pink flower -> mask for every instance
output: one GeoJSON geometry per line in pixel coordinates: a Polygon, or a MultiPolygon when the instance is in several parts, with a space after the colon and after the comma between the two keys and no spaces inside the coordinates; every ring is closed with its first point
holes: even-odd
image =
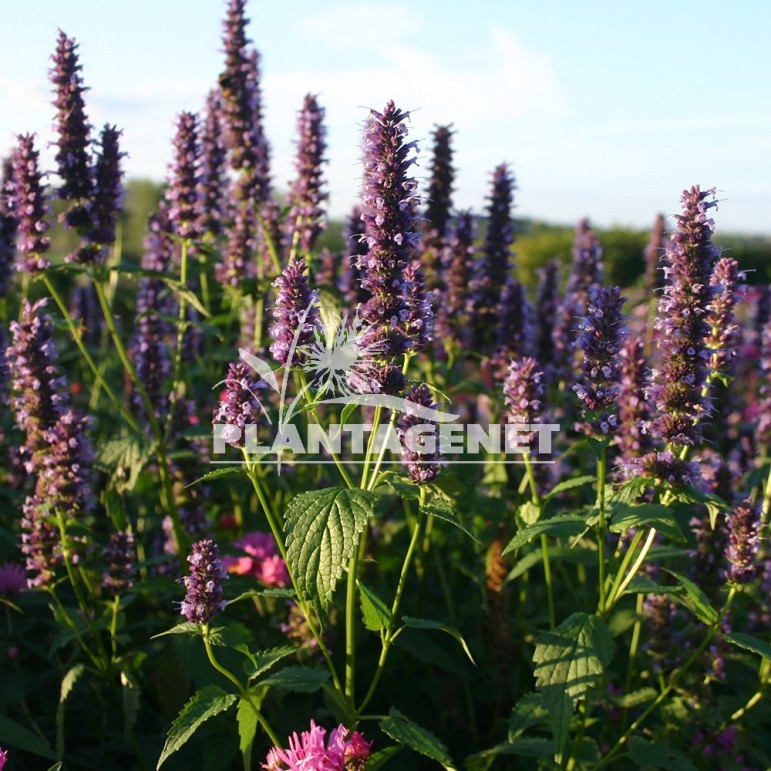
{"type": "MultiPolygon", "coordinates": [[[[20,564],[8,562],[0,565],[0,596],[13,597],[26,587],[26,573],[24,569],[20,564]]],[[[2,769],[2,765],[0,765],[0,770],[2,769]]]]}
{"type": "Polygon", "coordinates": [[[274,538],[270,533],[258,532],[247,533],[242,539],[235,542],[235,546],[245,552],[247,556],[241,557],[226,557],[224,561],[229,572],[254,577],[267,586],[284,587],[288,585],[290,580],[285,562],[279,554],[274,538]]]}
{"type": "Polygon", "coordinates": [[[359,732],[352,733],[350,741],[345,741],[349,730],[342,724],[332,731],[325,745],[327,731],[319,726],[312,720],[310,724],[310,731],[302,733],[299,737],[296,732],[289,738],[289,750],[274,748],[270,750],[262,767],[267,771],[362,771],[371,750],[371,742],[367,742],[359,732]]]}
{"type": "Polygon", "coordinates": [[[0,771],[4,768],[7,761],[7,759],[8,755],[7,750],[1,749],[0,750],[0,771]]]}

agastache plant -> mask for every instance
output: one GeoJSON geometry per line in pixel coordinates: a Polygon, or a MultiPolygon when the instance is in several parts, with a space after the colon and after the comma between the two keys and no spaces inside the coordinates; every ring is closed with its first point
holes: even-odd
{"type": "Polygon", "coordinates": [[[222,584],[228,575],[219,554],[219,547],[210,538],[193,543],[191,554],[186,558],[189,564],[189,575],[182,578],[185,588],[185,597],[180,606],[180,612],[189,622],[201,625],[209,623],[216,614],[224,610],[226,604],[223,599],[222,584]]]}
{"type": "Polygon", "coordinates": [[[647,368],[643,342],[630,334],[622,342],[620,352],[620,378],[617,402],[621,427],[616,436],[616,442],[620,449],[622,463],[643,455],[652,448],[651,436],[644,430],[650,415],[650,407],[645,398],[645,388],[647,368]]]}
{"type": "MultiPolygon", "coordinates": [[[[407,464],[409,477],[417,484],[423,485],[434,481],[440,473],[441,463],[438,428],[432,432],[424,431],[428,424],[426,420],[417,416],[408,405],[406,412],[397,419],[398,434],[402,443],[404,460],[407,464]]],[[[436,409],[438,405],[433,400],[431,392],[424,383],[412,388],[407,397],[408,402],[431,409],[436,409]]]]}
{"type": "Polygon", "coordinates": [[[727,380],[733,376],[735,362],[740,333],[740,328],[734,316],[735,306],[740,299],[741,283],[745,277],[744,271],[739,270],[738,262],[732,258],[724,257],[718,260],[709,280],[714,293],[710,302],[706,319],[709,326],[709,333],[706,340],[706,345],[709,351],[709,380],[718,379],[727,380]]]}
{"type": "Polygon", "coordinates": [[[538,272],[539,281],[535,305],[535,334],[534,347],[539,361],[543,362],[547,373],[550,369],[554,354],[554,347],[553,330],[556,323],[559,306],[558,292],[559,294],[560,264],[558,260],[551,260],[542,268],[538,272]]]}
{"type": "MultiPolygon", "coordinates": [[[[518,425],[531,425],[539,422],[543,413],[545,388],[544,383],[544,373],[536,359],[532,357],[525,356],[520,358],[514,358],[510,361],[503,386],[504,399],[506,408],[505,415],[507,422],[518,425]]],[[[534,434],[528,434],[530,439],[534,434]]]]}
{"type": "Polygon", "coordinates": [[[16,216],[11,212],[8,197],[12,191],[13,179],[12,159],[8,158],[2,161],[2,173],[0,177],[0,298],[5,297],[8,292],[14,271],[14,261],[16,250],[17,222],[16,216]]]}
{"type": "Polygon", "coordinates": [[[99,150],[94,166],[94,184],[90,217],[90,227],[86,237],[95,247],[108,246],[114,243],[116,238],[116,227],[123,194],[121,159],[125,154],[120,149],[120,139],[121,133],[115,126],[105,125],[100,133],[99,150]]]}
{"type": "Polygon", "coordinates": [[[437,126],[432,133],[433,145],[431,172],[427,194],[427,203],[425,215],[425,230],[421,248],[423,255],[424,266],[431,280],[431,286],[443,284],[442,275],[442,257],[451,217],[453,187],[455,178],[455,170],[453,166],[452,126],[437,126]]]}
{"type": "Polygon", "coordinates": [[[760,541],[761,520],[759,509],[749,501],[742,501],[727,515],[728,543],[725,553],[725,557],[728,564],[727,577],[730,581],[737,583],[747,583],[753,581],[759,574],[760,566],[758,560],[760,541]]]}
{"type": "Polygon", "coordinates": [[[661,365],[654,370],[646,395],[649,401],[657,405],[658,413],[651,422],[649,429],[653,436],[669,444],[688,447],[698,442],[701,436],[701,425],[710,410],[704,390],[708,375],[708,352],[706,346],[709,327],[706,319],[713,294],[710,279],[717,254],[712,238],[714,223],[708,211],[715,206],[714,190],[702,191],[697,185],[681,195],[683,212],[676,217],[677,227],[663,260],[665,277],[664,294],[659,303],[659,315],[656,324],[660,334],[661,365]]]}
{"type": "Polygon", "coordinates": [[[323,167],[326,160],[325,156],[326,146],[325,110],[319,104],[316,96],[309,94],[305,96],[303,106],[298,116],[297,127],[298,140],[295,167],[296,176],[290,186],[289,199],[289,212],[286,219],[287,233],[287,247],[290,251],[294,244],[301,254],[310,254],[313,250],[317,239],[324,227],[323,217],[324,213],[323,204],[328,196],[324,191],[323,167]]]}
{"type": "Polygon", "coordinates": [[[203,217],[203,202],[201,194],[201,149],[197,117],[194,113],[183,112],[178,116],[174,144],[174,159],[169,171],[169,183],[165,192],[165,200],[169,226],[172,233],[181,239],[196,241],[200,236],[203,217]]]}
{"type": "Polygon", "coordinates": [[[473,214],[468,210],[458,213],[455,224],[447,238],[447,244],[444,250],[442,270],[444,289],[437,310],[437,328],[440,339],[446,342],[453,340],[459,342],[466,336],[470,309],[470,285],[473,277],[475,250],[474,245],[475,231],[473,214]]]}
{"type": "Polygon", "coordinates": [[[199,226],[202,233],[216,236],[221,233],[227,212],[226,196],[228,192],[228,182],[226,176],[227,148],[224,140],[223,111],[221,93],[217,88],[209,92],[206,102],[206,109],[200,123],[200,140],[201,148],[200,171],[198,183],[201,206],[201,218],[199,226]]]}
{"type": "Polygon", "coordinates": [[[362,209],[357,205],[346,219],[343,233],[345,246],[342,269],[340,279],[340,289],[348,306],[354,308],[359,304],[367,301],[369,294],[362,286],[362,258],[366,256],[369,249],[368,241],[362,232],[364,225],[362,221],[362,209]]]}

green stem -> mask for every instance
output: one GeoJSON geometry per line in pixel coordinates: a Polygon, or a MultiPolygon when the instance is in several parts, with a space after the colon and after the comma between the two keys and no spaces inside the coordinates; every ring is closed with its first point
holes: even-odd
{"type": "Polygon", "coordinates": [[[597,615],[604,615],[606,611],[606,572],[605,539],[606,526],[605,517],[605,491],[607,468],[606,448],[604,446],[597,461],[597,493],[596,504],[599,520],[597,532],[598,536],[599,598],[597,610],[597,615]]]}
{"type": "MultiPolygon", "coordinates": [[[[397,616],[406,584],[407,577],[412,560],[419,543],[424,518],[419,512],[418,521],[414,526],[410,542],[401,571],[393,603],[391,609],[390,616],[382,642],[382,647],[376,670],[367,693],[358,710],[359,714],[369,703],[373,697],[383,673],[390,649],[398,632],[395,628],[397,616]]],[[[425,504],[425,487],[420,487],[420,511],[425,504]]]]}
{"type": "Polygon", "coordinates": [[[254,702],[251,696],[236,676],[232,674],[229,670],[220,664],[215,655],[210,640],[210,631],[207,623],[203,627],[203,639],[208,659],[213,668],[234,684],[238,691],[240,698],[246,701],[250,706],[254,712],[258,722],[268,736],[272,743],[277,747],[281,747],[281,743],[263,715],[261,711],[254,702]]]}

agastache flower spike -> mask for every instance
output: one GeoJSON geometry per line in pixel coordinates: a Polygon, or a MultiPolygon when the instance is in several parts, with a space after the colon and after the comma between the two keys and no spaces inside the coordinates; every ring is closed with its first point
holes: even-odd
{"type": "Polygon", "coordinates": [[[524,286],[514,278],[509,277],[503,289],[497,312],[496,349],[494,360],[506,367],[511,358],[526,356],[533,352],[533,340],[531,310],[527,297],[524,286]]]}
{"type": "Polygon", "coordinates": [[[200,184],[201,146],[199,141],[197,116],[189,112],[182,112],[177,119],[177,127],[174,143],[174,159],[170,168],[169,183],[165,193],[169,224],[172,233],[183,239],[197,240],[201,234],[200,229],[203,214],[200,184]]]}
{"type": "Polygon", "coordinates": [[[343,268],[340,280],[340,288],[349,306],[355,308],[358,304],[366,302],[369,295],[367,291],[362,288],[362,258],[367,255],[369,249],[368,240],[363,236],[362,211],[357,205],[345,222],[344,237],[346,248],[343,260],[343,268]]]}
{"type": "Polygon", "coordinates": [[[250,274],[250,267],[253,263],[256,250],[257,218],[254,210],[251,205],[240,204],[236,212],[234,221],[228,230],[228,241],[224,251],[222,262],[215,265],[215,277],[220,284],[236,287],[250,274]]]}
{"type": "Polygon", "coordinates": [[[56,160],[62,183],[58,190],[58,198],[71,204],[62,216],[67,228],[86,228],[91,222],[90,202],[94,183],[90,152],[90,125],[86,117],[84,98],[85,89],[80,73],[82,69],[77,54],[78,45],[73,38],[69,38],[59,30],[56,51],[52,58],[54,65],[50,72],[50,79],[55,89],[55,99],[54,104],[57,109],[55,128],[58,134],[56,160]]]}
{"type": "Polygon", "coordinates": [[[430,182],[428,187],[425,232],[422,241],[422,251],[426,270],[432,281],[432,285],[443,283],[440,279],[442,268],[442,256],[449,225],[455,172],[452,161],[453,152],[451,142],[453,133],[450,126],[437,126],[432,134],[434,140],[430,182]]]}
{"type": "Polygon", "coordinates": [[[102,588],[111,596],[118,596],[126,593],[134,584],[136,555],[135,546],[135,540],[133,534],[121,532],[111,534],[108,544],[103,551],[103,557],[106,567],[102,577],[102,588]]]}
{"type": "Polygon", "coordinates": [[[647,399],[658,406],[659,414],[651,422],[649,429],[654,437],[675,445],[692,445],[700,441],[701,424],[708,412],[708,402],[702,392],[708,376],[708,353],[704,342],[710,330],[706,318],[713,293],[710,278],[718,252],[712,241],[714,226],[708,210],[715,206],[714,190],[701,191],[697,185],[682,194],[683,213],[676,217],[678,226],[663,260],[665,276],[664,294],[659,303],[659,316],[655,325],[660,333],[661,366],[654,371],[651,385],[647,390],[647,399]]]}
{"type": "Polygon", "coordinates": [[[264,391],[267,386],[265,382],[256,377],[254,371],[242,362],[230,363],[225,383],[226,389],[219,406],[214,412],[213,421],[214,426],[225,424],[233,429],[224,428],[222,433],[224,441],[237,447],[243,447],[243,437],[246,426],[258,424],[264,411],[258,395],[264,391]]]}
{"type": "Polygon", "coordinates": [[[11,158],[3,159],[2,168],[2,176],[0,180],[0,297],[4,297],[7,293],[12,279],[16,249],[17,225],[17,218],[10,212],[8,197],[12,191],[13,179],[13,172],[11,158]]]}
{"type": "Polygon", "coordinates": [[[512,173],[506,164],[501,164],[494,171],[488,209],[488,221],[483,251],[473,289],[473,322],[475,342],[483,347],[490,336],[490,329],[495,328],[497,311],[503,287],[508,277],[510,268],[510,252],[514,239],[513,221],[511,211],[513,201],[514,181],[512,173]]]}
{"type": "Polygon", "coordinates": [[[734,317],[734,309],[738,300],[741,288],[740,283],[745,279],[745,273],[739,270],[738,263],[735,259],[723,257],[718,260],[711,275],[710,284],[713,288],[714,294],[708,307],[707,320],[710,330],[706,343],[709,353],[709,379],[732,377],[740,334],[740,327],[734,317]]]}
{"type": "Polygon", "coordinates": [[[50,248],[50,240],[45,236],[50,226],[47,204],[42,183],[42,175],[38,169],[39,154],[34,145],[33,135],[27,134],[18,136],[18,144],[12,157],[13,180],[8,198],[8,213],[14,217],[17,223],[17,231],[18,269],[24,272],[33,273],[48,268],[50,264],[49,260],[43,256],[50,248]]]}
{"type": "Polygon", "coordinates": [[[222,231],[222,221],[226,214],[225,194],[228,185],[225,174],[227,151],[223,137],[223,122],[221,92],[215,88],[208,95],[205,114],[202,122],[200,134],[201,146],[201,165],[199,181],[199,194],[201,201],[201,214],[200,231],[216,236],[222,231]]]}
{"type": "Polygon", "coordinates": [[[291,261],[272,285],[277,288],[276,306],[273,313],[275,321],[270,330],[270,335],[273,341],[270,347],[271,353],[276,360],[287,366],[292,366],[302,361],[304,357],[302,348],[310,343],[319,325],[318,299],[315,291],[310,289],[306,271],[306,264],[302,258],[291,261]],[[294,344],[294,350],[290,361],[290,350],[294,344]]]}
{"type": "Polygon", "coordinates": [[[644,395],[646,368],[643,342],[630,335],[623,341],[620,352],[620,383],[617,401],[621,426],[616,438],[617,443],[620,448],[622,463],[643,455],[651,449],[651,436],[643,430],[649,418],[649,408],[644,395]]]}
{"type": "Polygon", "coordinates": [[[771,318],[765,324],[761,332],[760,361],[760,383],[758,405],[758,422],[756,433],[758,445],[767,450],[771,447],[771,318]]]}
{"type": "Polygon", "coordinates": [[[584,417],[589,423],[589,430],[596,435],[606,435],[614,433],[618,426],[616,399],[618,394],[618,383],[620,371],[620,360],[619,353],[625,333],[624,321],[621,311],[626,298],[621,297],[618,287],[595,290],[587,306],[587,314],[578,323],[579,334],[577,345],[583,354],[581,381],[572,388],[584,405],[584,417]]]}
{"type": "Polygon", "coordinates": [[[364,175],[362,220],[365,221],[369,250],[358,262],[363,267],[362,287],[373,295],[361,308],[361,318],[370,325],[390,329],[382,336],[389,342],[389,349],[385,355],[400,355],[409,345],[403,332],[403,325],[407,315],[404,272],[411,259],[418,240],[416,232],[416,207],[419,201],[415,180],[408,176],[408,169],[415,162],[411,152],[416,148],[415,142],[405,142],[407,131],[405,121],[409,115],[396,108],[390,100],[382,113],[372,110],[364,134],[364,175]]]}
{"type": "Polygon", "coordinates": [[[186,590],[185,597],[180,606],[180,612],[189,622],[201,625],[209,623],[216,614],[224,609],[226,605],[222,593],[222,581],[227,578],[227,572],[219,555],[219,548],[211,539],[205,539],[192,544],[192,553],[186,558],[190,565],[190,574],[182,579],[186,590]]]}
{"type": "MultiPolygon", "coordinates": [[[[409,411],[409,404],[406,412],[400,415],[397,421],[398,434],[402,443],[404,460],[408,465],[408,474],[416,484],[426,484],[434,481],[440,473],[440,454],[438,425],[433,433],[420,429],[433,424],[409,411]]],[[[438,405],[433,402],[431,391],[424,383],[412,388],[406,401],[435,410],[438,405]]]]}
{"type": "Polygon", "coordinates": [[[326,160],[324,156],[326,148],[326,130],[324,124],[325,113],[324,108],[319,106],[316,96],[307,94],[298,117],[297,128],[298,137],[296,161],[295,165],[296,177],[292,183],[289,194],[290,209],[286,220],[287,234],[287,249],[291,248],[295,239],[301,254],[308,254],[313,250],[316,240],[324,228],[322,203],[329,197],[323,191],[322,169],[326,160]]]}
{"type": "MultiPolygon", "coordinates": [[[[508,423],[519,425],[532,425],[539,422],[543,413],[544,379],[544,374],[537,361],[531,357],[524,357],[520,359],[514,359],[510,362],[503,387],[504,398],[506,407],[505,417],[508,423]]],[[[528,437],[532,438],[533,434],[528,437]]]]}
{"type": "Polygon", "coordinates": [[[535,349],[539,361],[543,362],[548,372],[551,368],[554,352],[553,331],[556,323],[559,303],[558,298],[560,271],[560,264],[558,260],[552,260],[538,271],[539,282],[535,307],[538,311],[535,315],[535,349]]]}
{"type": "Polygon", "coordinates": [[[727,525],[729,534],[728,543],[725,554],[728,565],[727,576],[729,580],[738,583],[747,583],[753,581],[759,573],[760,566],[758,560],[760,544],[760,533],[761,523],[759,510],[748,500],[739,504],[727,517],[727,525]]]}
{"type": "Polygon", "coordinates": [[[407,315],[405,323],[405,330],[411,342],[412,351],[419,351],[425,349],[433,338],[434,316],[432,297],[426,290],[426,280],[419,261],[415,260],[404,269],[404,278],[407,295],[406,299],[407,315]]]}
{"type": "Polygon", "coordinates": [[[116,225],[123,194],[122,178],[123,174],[119,163],[126,154],[120,151],[119,140],[121,133],[115,126],[104,125],[100,137],[100,152],[96,160],[94,174],[93,207],[91,213],[91,228],[88,233],[88,240],[101,246],[109,245],[115,242],[116,234],[116,225]]]}

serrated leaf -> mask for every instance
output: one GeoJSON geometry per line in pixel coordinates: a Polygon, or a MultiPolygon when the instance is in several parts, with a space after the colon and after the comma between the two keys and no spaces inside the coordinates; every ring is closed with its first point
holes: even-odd
{"type": "Polygon", "coordinates": [[[452,760],[445,745],[431,732],[416,724],[395,708],[391,708],[388,717],[384,718],[379,724],[382,731],[397,742],[406,746],[416,752],[436,761],[449,771],[456,771],[452,760]]]}
{"type": "Polygon", "coordinates": [[[172,635],[202,636],[203,631],[201,625],[195,624],[191,622],[183,622],[178,624],[170,629],[152,636],[151,639],[155,639],[163,636],[172,635]]]}
{"type": "Polygon", "coordinates": [[[379,596],[363,584],[359,582],[362,615],[365,626],[369,631],[377,631],[386,628],[391,619],[391,614],[390,610],[379,596]]]}
{"type": "Polygon", "coordinates": [[[548,713],[541,703],[541,695],[537,693],[529,693],[522,696],[512,709],[509,721],[508,732],[508,742],[513,743],[529,728],[545,721],[548,713]]]}
{"type": "Polygon", "coordinates": [[[249,681],[253,680],[268,670],[278,662],[285,658],[296,654],[298,651],[297,647],[289,645],[285,645],[253,653],[246,651],[249,658],[249,663],[244,665],[249,681]]]}
{"type": "Polygon", "coordinates": [[[0,736],[4,745],[13,747],[56,761],[56,755],[46,740],[4,715],[0,715],[0,736]]]}
{"type": "Polygon", "coordinates": [[[651,742],[638,737],[632,737],[629,742],[629,749],[632,760],[643,768],[658,769],[663,769],[667,771],[697,771],[696,766],[684,755],[678,750],[659,742],[651,742]]]}
{"type": "Polygon", "coordinates": [[[540,632],[537,637],[534,655],[536,686],[542,693],[542,706],[549,710],[555,741],[555,754],[561,753],[566,735],[566,724],[569,724],[570,714],[576,702],[598,683],[612,656],[613,640],[606,623],[600,618],[579,612],[571,615],[554,630],[540,632]]]}
{"type": "Polygon", "coordinates": [[[571,489],[577,488],[593,482],[597,479],[595,476],[586,475],[565,480],[559,483],[544,497],[543,502],[545,503],[561,493],[571,489]]]}
{"type": "Polygon", "coordinates": [[[704,592],[692,581],[686,577],[674,571],[664,568],[662,569],[675,578],[680,586],[685,590],[684,594],[676,593],[672,595],[675,600],[686,607],[693,612],[696,617],[706,625],[710,626],[717,622],[718,618],[718,612],[713,608],[704,592]]]}
{"type": "Polygon", "coordinates": [[[281,599],[291,599],[295,597],[294,589],[286,588],[271,587],[264,589],[252,589],[242,593],[234,598],[226,602],[228,606],[244,600],[259,597],[263,597],[281,599]]]}
{"type": "Polygon", "coordinates": [[[168,276],[164,276],[162,279],[169,287],[174,294],[183,299],[196,310],[199,314],[205,318],[209,318],[211,314],[209,312],[196,295],[191,289],[185,286],[179,281],[168,276]]]}
{"type": "Polygon", "coordinates": [[[618,695],[608,694],[609,700],[618,707],[624,709],[631,709],[639,706],[653,700],[658,696],[658,692],[654,689],[649,687],[645,687],[638,690],[625,694],[618,695]]]}
{"type": "Polygon", "coordinates": [[[227,710],[239,698],[234,694],[229,694],[218,687],[211,685],[207,685],[194,694],[182,709],[170,728],[160,757],[157,764],[156,769],[160,768],[165,761],[185,744],[205,721],[227,710]]]}
{"type": "Polygon", "coordinates": [[[652,480],[642,477],[634,477],[620,486],[608,499],[609,502],[617,503],[630,504],[634,503],[645,491],[647,487],[654,486],[652,480]]]}
{"type": "Polygon", "coordinates": [[[464,652],[474,666],[477,666],[465,640],[459,631],[443,622],[427,619],[404,616],[402,620],[405,626],[410,628],[441,631],[453,637],[461,646],[464,652]]]}
{"type": "Polygon", "coordinates": [[[243,348],[239,348],[239,355],[242,360],[258,374],[260,378],[273,388],[277,393],[280,389],[274,371],[269,363],[252,354],[243,348]]]}
{"type": "Polygon", "coordinates": [[[746,633],[738,633],[729,633],[724,636],[725,640],[739,647],[757,654],[767,660],[771,661],[771,644],[746,633]]]}
{"type": "Polygon", "coordinates": [[[63,757],[65,746],[64,741],[65,737],[64,732],[65,704],[74,686],[85,670],[85,666],[81,663],[74,666],[68,670],[61,682],[59,703],[57,708],[56,717],[56,727],[57,733],[56,744],[58,757],[63,757]]]}
{"type": "Polygon", "coordinates": [[[241,699],[238,704],[237,711],[237,720],[239,736],[239,746],[244,762],[244,768],[251,768],[251,758],[254,739],[256,735],[258,722],[255,711],[252,707],[245,699],[241,699]]]}
{"type": "Polygon", "coordinates": [[[528,501],[519,506],[516,512],[516,520],[519,525],[529,526],[534,524],[540,520],[542,512],[542,507],[532,501],[528,501]]]}
{"type": "Polygon", "coordinates": [[[451,524],[463,532],[476,542],[480,543],[471,531],[463,523],[454,505],[448,501],[439,499],[427,504],[421,508],[421,512],[425,515],[429,515],[442,520],[451,524]]]}
{"type": "Polygon", "coordinates": [[[538,758],[553,754],[554,746],[552,741],[544,738],[534,737],[523,737],[513,744],[504,742],[491,748],[467,757],[465,763],[465,771],[489,771],[498,756],[503,755],[511,755],[538,758]]]}
{"type": "Polygon", "coordinates": [[[287,534],[287,558],[299,592],[310,600],[322,621],[332,600],[335,587],[343,572],[358,546],[360,536],[372,515],[378,498],[377,494],[358,489],[328,488],[298,495],[289,503],[285,515],[285,530],[287,534]]]}
{"type": "Polygon", "coordinates": [[[376,771],[379,769],[395,755],[404,749],[401,745],[392,745],[372,754],[367,761],[365,768],[365,771],[376,771]]]}
{"type": "Polygon", "coordinates": [[[260,684],[272,686],[298,693],[311,693],[320,689],[330,679],[330,673],[326,670],[298,665],[294,665],[282,669],[278,672],[261,681],[260,684]]]}
{"type": "Polygon", "coordinates": [[[133,435],[104,441],[98,446],[94,463],[96,467],[110,475],[112,484],[116,491],[120,493],[132,491],[143,468],[151,455],[151,447],[141,436],[133,435]]]}
{"type": "Polygon", "coordinates": [[[348,420],[353,413],[360,405],[354,401],[352,401],[345,405],[341,413],[340,420],[340,425],[345,426],[348,420]]]}
{"type": "Polygon", "coordinates": [[[665,536],[674,541],[685,542],[687,541],[681,530],[677,521],[667,507],[662,505],[646,503],[638,505],[632,505],[617,503],[612,506],[613,511],[609,528],[611,532],[622,533],[632,528],[654,528],[665,536]]]}
{"type": "Polygon", "coordinates": [[[522,547],[543,534],[558,538],[566,538],[580,535],[587,530],[587,520],[583,517],[571,514],[554,516],[546,520],[541,520],[519,531],[504,549],[503,556],[522,547]]]}
{"type": "Polygon", "coordinates": [[[223,466],[207,473],[185,486],[187,487],[192,487],[203,482],[234,474],[245,474],[243,466],[240,463],[236,465],[223,466]]]}
{"type": "Polygon", "coordinates": [[[381,474],[380,480],[394,491],[398,496],[404,500],[418,500],[421,496],[419,488],[415,485],[408,482],[400,475],[392,471],[388,471],[381,474]]]}

